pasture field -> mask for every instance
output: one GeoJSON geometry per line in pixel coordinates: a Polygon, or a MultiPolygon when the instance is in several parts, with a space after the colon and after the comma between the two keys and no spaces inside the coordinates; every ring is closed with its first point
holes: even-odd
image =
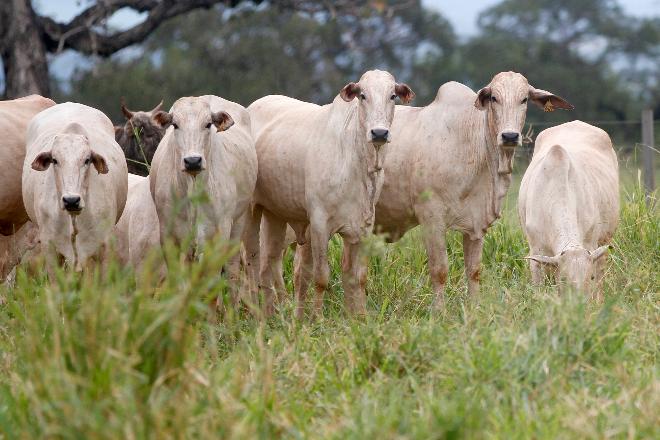
{"type": "MultiPolygon", "coordinates": [[[[431,291],[419,231],[414,231],[394,246],[375,239],[369,242],[368,316],[356,319],[345,316],[339,277],[340,242],[332,241],[332,278],[323,320],[294,322],[292,297],[283,302],[278,315],[266,321],[230,313],[220,322],[210,321],[206,301],[224,287],[216,273],[230,250],[224,243],[210,244],[201,262],[173,266],[164,284],[154,291],[147,282],[136,286],[130,271],[113,267],[104,274],[78,276],[61,272],[53,283],[46,283],[44,274],[29,278],[21,269],[14,289],[0,288],[4,303],[0,307],[0,430],[5,438],[364,438],[532,438],[543,439],[660,438],[660,212],[647,207],[634,177],[623,178],[621,222],[610,253],[603,305],[589,302],[580,294],[558,295],[551,285],[533,290],[525,260],[527,249],[515,212],[516,183],[510,192],[502,219],[492,227],[486,239],[480,296],[466,298],[460,236],[452,233],[449,239],[451,269],[445,314],[430,316],[431,291]]],[[[286,258],[286,278],[290,283],[291,255],[286,258]]]]}

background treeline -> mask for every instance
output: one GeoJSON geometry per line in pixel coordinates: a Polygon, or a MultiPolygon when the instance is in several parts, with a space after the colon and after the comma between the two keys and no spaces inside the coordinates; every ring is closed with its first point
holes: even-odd
{"type": "MultiPolygon", "coordinates": [[[[621,143],[627,139],[633,144],[639,141],[639,125],[623,122],[638,119],[642,108],[651,107],[660,119],[660,16],[641,18],[627,15],[616,0],[504,0],[479,14],[477,35],[460,39],[457,31],[439,12],[426,8],[418,1],[390,1],[388,7],[365,9],[363,15],[302,14],[282,11],[266,4],[229,9],[220,6],[209,10],[198,10],[166,22],[140,46],[95,63],[90,68],[77,70],[67,87],[54,83],[57,98],[81,101],[101,108],[117,122],[122,121],[118,100],[123,95],[132,109],[150,109],[163,98],[167,107],[180,96],[214,93],[246,105],[264,95],[278,93],[318,103],[328,102],[347,81],[356,80],[363,71],[372,68],[388,69],[399,79],[412,85],[417,94],[414,105],[425,105],[433,99],[440,84],[450,80],[460,81],[476,89],[485,85],[496,71],[511,70],[521,72],[537,87],[553,91],[569,99],[577,107],[570,117],[590,121],[618,121],[622,124],[608,124],[608,129],[621,143]]],[[[566,119],[566,114],[532,111],[527,119],[540,130],[547,124],[566,119]]]]}

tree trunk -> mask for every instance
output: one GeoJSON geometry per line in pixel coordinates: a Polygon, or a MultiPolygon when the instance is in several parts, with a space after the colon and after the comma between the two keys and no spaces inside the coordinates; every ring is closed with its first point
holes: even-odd
{"type": "Polygon", "coordinates": [[[39,94],[48,97],[50,91],[46,48],[36,22],[36,15],[31,5],[31,0],[3,0],[0,4],[0,24],[3,30],[0,31],[0,36],[3,40],[0,47],[5,77],[5,98],[10,99],[32,94],[39,94]]]}

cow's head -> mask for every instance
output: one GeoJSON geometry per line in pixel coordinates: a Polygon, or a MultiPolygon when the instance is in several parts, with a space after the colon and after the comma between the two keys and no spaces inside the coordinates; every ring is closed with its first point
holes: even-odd
{"type": "MultiPolygon", "coordinates": [[[[549,92],[532,87],[523,75],[513,72],[503,72],[496,75],[487,86],[479,90],[475,104],[478,109],[488,112],[488,125],[491,137],[498,148],[509,160],[515,147],[522,145],[522,131],[525,121],[528,102],[532,102],[547,111],[552,111],[557,108],[569,110],[575,108],[564,99],[549,92]]],[[[511,161],[501,157],[498,172],[502,174],[511,173],[511,161]]]]}
{"type": "Polygon", "coordinates": [[[358,109],[360,127],[365,130],[367,142],[378,148],[390,141],[390,127],[394,114],[396,97],[400,98],[402,102],[407,103],[413,99],[415,94],[406,84],[396,83],[394,78],[389,72],[374,70],[363,74],[358,83],[351,82],[342,88],[340,95],[345,101],[349,102],[356,98],[359,100],[358,109]]]}
{"type": "Polygon", "coordinates": [[[67,211],[73,215],[79,214],[84,208],[88,189],[90,168],[94,168],[96,173],[105,174],[109,171],[105,158],[94,151],[90,145],[88,136],[84,128],[76,122],[68,126],[61,133],[56,135],[51,142],[50,149],[38,154],[31,164],[32,169],[42,172],[49,170],[54,174],[55,185],[58,196],[60,208],[67,211]]]}
{"type": "Polygon", "coordinates": [[[194,176],[206,169],[206,158],[210,156],[211,138],[212,133],[228,130],[234,123],[232,117],[225,111],[212,112],[209,103],[205,98],[193,97],[187,97],[177,100],[169,113],[161,111],[155,114],[155,120],[163,127],[173,126],[172,135],[174,142],[175,162],[181,171],[194,176]]]}
{"type": "MultiPolygon", "coordinates": [[[[161,101],[155,108],[150,111],[132,111],[127,108],[122,98],[121,107],[122,113],[126,119],[126,122],[122,128],[122,130],[127,139],[131,139],[138,135],[142,144],[146,150],[144,153],[150,161],[156,148],[165,133],[165,129],[156,121],[154,117],[161,109],[163,102],[161,101]]],[[[141,156],[139,159],[143,159],[141,156]]]]}
{"type": "Polygon", "coordinates": [[[554,256],[531,255],[527,258],[541,264],[551,265],[557,270],[562,283],[566,283],[570,288],[591,294],[596,286],[596,269],[598,260],[606,255],[608,248],[607,244],[598,248],[591,252],[581,247],[571,247],[554,256]]]}

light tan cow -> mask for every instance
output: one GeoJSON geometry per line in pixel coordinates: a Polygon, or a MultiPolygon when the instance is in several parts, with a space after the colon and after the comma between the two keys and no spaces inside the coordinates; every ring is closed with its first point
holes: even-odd
{"type": "Polygon", "coordinates": [[[27,97],[13,100],[0,101],[0,162],[3,168],[0,178],[0,235],[9,235],[20,228],[28,219],[22,200],[22,175],[25,152],[27,125],[34,115],[56,104],[51,100],[35,94],[27,97]]]}
{"type": "Polygon", "coordinates": [[[538,135],[532,160],[522,180],[518,202],[519,217],[530,247],[530,265],[533,282],[541,283],[546,273],[557,272],[574,289],[600,296],[599,284],[601,280],[609,242],[615,232],[619,219],[619,208],[618,163],[610,138],[604,130],[580,121],[574,121],[544,130],[538,135]]]}
{"type": "MultiPolygon", "coordinates": [[[[281,96],[267,96],[256,101],[247,108],[255,122],[256,144],[259,161],[259,173],[254,198],[255,207],[244,240],[249,268],[259,267],[259,226],[263,212],[263,256],[260,271],[261,284],[266,288],[266,313],[272,313],[275,289],[280,270],[287,223],[292,226],[296,234],[304,268],[312,263],[316,294],[314,308],[317,314],[321,313],[324,292],[328,285],[329,271],[327,258],[328,242],[333,233],[339,233],[344,239],[343,280],[347,308],[354,313],[365,313],[364,285],[366,272],[359,253],[361,239],[372,230],[375,204],[382,184],[383,147],[390,139],[389,129],[392,121],[396,96],[407,102],[415,96],[406,84],[397,84],[390,72],[370,71],[363,74],[358,83],[348,83],[330,105],[320,106],[281,96]]],[[[309,279],[305,271],[296,281],[297,318],[303,316],[305,297],[309,279]]]]}
{"type": "Polygon", "coordinates": [[[434,309],[444,308],[444,289],[448,274],[448,261],[445,238],[447,229],[462,231],[468,291],[472,296],[478,291],[483,238],[488,228],[500,215],[502,200],[510,185],[514,150],[522,141],[521,130],[525,122],[528,100],[547,110],[558,108],[571,109],[569,103],[549,92],[532,87],[524,76],[513,72],[504,72],[496,75],[489,84],[476,93],[460,83],[450,82],[440,87],[434,101],[426,107],[419,108],[398,106],[392,127],[394,139],[384,165],[385,181],[376,209],[376,229],[389,235],[389,240],[396,241],[409,229],[419,224],[423,227],[424,242],[428,256],[430,277],[435,295],[434,309]]]}
{"type": "Polygon", "coordinates": [[[0,235],[0,282],[6,279],[12,271],[22,260],[24,256],[37,247],[39,241],[38,236],[38,228],[32,222],[28,221],[13,234],[9,236],[0,235]]]}
{"type": "MultiPolygon", "coordinates": [[[[120,262],[125,265],[130,264],[135,270],[136,276],[140,276],[144,264],[150,252],[160,247],[160,230],[157,212],[151,193],[149,178],[128,173],[128,194],[125,208],[121,217],[115,227],[116,249],[120,262]]],[[[155,258],[160,258],[159,254],[155,252],[155,258]]]]}
{"type": "Polygon", "coordinates": [[[53,106],[34,117],[28,126],[27,149],[23,170],[22,183],[23,198],[28,215],[38,228],[42,250],[48,255],[61,257],[71,267],[80,271],[91,258],[101,256],[112,229],[122,213],[126,201],[127,187],[127,168],[122,150],[115,141],[113,124],[103,113],[96,109],[78,103],[65,103],[53,106]]]}
{"type": "MultiPolygon", "coordinates": [[[[192,234],[194,243],[188,251],[188,258],[194,258],[198,247],[218,234],[227,239],[239,241],[245,224],[245,215],[249,207],[257,177],[257,157],[251,132],[250,117],[243,106],[216,96],[207,95],[199,97],[185,97],[176,101],[169,112],[158,112],[154,117],[161,125],[168,128],[156,151],[149,177],[151,194],[154,201],[158,218],[161,244],[170,237],[180,245],[192,234]],[[203,190],[208,196],[208,201],[195,206],[190,196],[196,189],[203,190]]],[[[227,268],[230,279],[238,278],[240,256],[236,255],[230,262],[227,268]]]]}

